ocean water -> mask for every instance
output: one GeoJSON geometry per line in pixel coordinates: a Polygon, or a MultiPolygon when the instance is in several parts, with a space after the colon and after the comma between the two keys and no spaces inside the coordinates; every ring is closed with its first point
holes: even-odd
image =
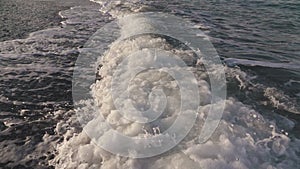
{"type": "MultiPolygon", "coordinates": [[[[25,26],[26,35],[20,26],[27,20],[19,21],[23,12],[18,10],[21,1],[7,3],[1,0],[1,15],[5,15],[6,6],[11,7],[11,3],[20,14],[15,14],[15,20],[2,20],[5,26],[1,29],[0,60],[0,168],[85,168],[118,169],[129,168],[138,169],[167,168],[208,169],[212,168],[221,169],[294,169],[300,167],[300,115],[300,29],[300,2],[296,0],[281,1],[277,0],[264,1],[256,0],[243,1],[161,0],[146,1],[142,0],[122,0],[118,1],[94,0],[95,3],[80,1],[61,2],[48,0],[44,2],[38,1],[24,2],[30,10],[37,11],[37,15],[31,14],[39,19],[25,26]],[[138,97],[133,97],[135,107],[139,109],[148,109],[150,104],[144,101],[148,98],[149,90],[163,88],[167,102],[164,113],[153,122],[145,124],[134,122],[120,116],[120,110],[130,108],[126,102],[120,105],[122,109],[113,104],[113,98],[123,94],[122,87],[112,91],[110,85],[115,72],[121,73],[118,77],[125,79],[140,66],[147,66],[153,48],[177,55],[189,66],[179,70],[194,72],[200,97],[198,114],[194,124],[184,139],[179,141],[178,145],[163,154],[146,158],[133,158],[117,155],[102,148],[96,141],[113,142],[113,137],[104,137],[106,130],[103,122],[109,122],[115,131],[131,137],[162,135],[176,120],[180,106],[180,85],[161,69],[157,71],[143,72],[130,82],[130,92],[138,97]],[[160,36],[142,32],[156,32],[159,27],[167,27],[167,32],[181,31],[180,36],[188,35],[194,39],[200,39],[204,36],[193,32],[201,31],[213,44],[222,62],[214,67],[212,75],[225,71],[227,95],[224,103],[225,107],[219,125],[210,138],[203,143],[199,143],[198,139],[211,107],[218,107],[222,104],[210,103],[213,93],[211,83],[200,58],[195,58],[193,52],[166,36],[160,36]],[[89,58],[91,53],[94,59],[93,66],[98,67],[96,81],[87,82],[87,92],[91,95],[90,99],[74,96],[74,69],[78,58],[89,58]],[[138,15],[142,12],[151,12],[158,13],[162,16],[176,16],[181,21],[190,23],[190,29],[180,30],[185,26],[180,22],[173,22],[170,26],[163,22],[155,26],[156,20],[149,15],[138,15]],[[36,9],[47,9],[47,5],[56,5],[49,12],[54,19],[47,18],[38,10],[34,10],[36,5],[44,6],[36,9]],[[127,56],[138,51],[146,52],[133,59],[129,57],[122,70],[118,67],[127,56]],[[93,116],[83,120],[79,114],[86,111],[102,115],[105,120],[93,116]],[[53,16],[57,9],[62,9],[59,13],[61,20],[53,16]],[[109,24],[118,21],[119,25],[109,24]],[[140,32],[140,36],[131,36],[140,32]],[[117,41],[122,36],[125,40],[117,41]],[[92,131],[94,138],[89,137],[92,131]]],[[[120,143],[122,152],[133,157],[137,152],[127,152],[125,143],[120,143]]],[[[193,94],[186,98],[191,104],[193,94]]],[[[159,107],[160,103],[154,98],[153,102],[159,107]]]]}

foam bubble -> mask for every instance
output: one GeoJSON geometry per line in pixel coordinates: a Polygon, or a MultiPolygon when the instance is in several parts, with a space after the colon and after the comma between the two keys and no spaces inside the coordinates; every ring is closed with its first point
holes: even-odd
{"type": "MultiPolygon", "coordinates": [[[[69,119],[67,124],[59,123],[57,126],[57,133],[61,132],[64,136],[64,141],[57,146],[58,155],[50,162],[58,168],[101,168],[105,169],[136,168],[150,169],[163,168],[181,168],[196,169],[200,168],[207,169],[213,168],[238,169],[256,168],[260,169],[269,168],[288,168],[293,169],[299,166],[299,160],[300,144],[299,140],[292,138],[281,132],[275,121],[269,117],[263,116],[263,112],[254,109],[250,106],[242,103],[235,98],[228,98],[226,101],[226,107],[220,125],[212,136],[207,142],[199,143],[198,137],[200,134],[206,118],[211,107],[217,107],[222,105],[216,104],[211,104],[211,94],[208,77],[201,65],[201,60],[198,60],[196,65],[187,68],[194,73],[197,80],[199,92],[201,97],[200,105],[201,105],[196,122],[194,126],[188,135],[178,146],[164,154],[146,159],[135,159],[119,156],[106,151],[96,145],[95,140],[91,139],[85,132],[76,129],[76,116],[74,115],[69,119]]],[[[147,47],[158,48],[162,49],[185,56],[190,56],[190,51],[175,49],[163,37],[144,36],[133,38],[116,45],[112,44],[109,49],[102,58],[100,62],[102,66],[98,73],[102,77],[92,85],[92,94],[94,98],[102,116],[113,128],[119,132],[129,136],[140,136],[144,137],[153,136],[159,134],[168,128],[175,120],[178,102],[177,85],[170,76],[160,72],[152,72],[151,74],[143,73],[138,76],[132,82],[131,90],[139,93],[140,98],[136,98],[136,104],[146,109],[148,105],[144,101],[145,91],[140,89],[151,89],[151,86],[146,86],[150,83],[161,83],[166,87],[168,104],[164,115],[160,117],[157,123],[152,123],[144,125],[129,120],[121,116],[115,108],[111,94],[110,85],[114,72],[123,59],[131,53],[147,47]]],[[[248,78],[247,74],[241,70],[226,68],[227,75],[230,80],[238,80],[240,88],[245,90],[250,86],[254,85],[248,78]]],[[[85,128],[91,128],[96,133],[103,132],[100,119],[90,119],[85,128]]],[[[94,100],[87,100],[82,103],[85,109],[93,109],[94,100]]],[[[111,1],[114,6],[110,9],[120,9],[115,6],[124,7],[128,7],[120,1],[111,1]]],[[[114,10],[113,14],[119,16],[126,10],[121,11],[114,10]]],[[[291,129],[294,124],[289,120],[285,119],[291,129]]],[[[266,96],[274,90],[266,89],[266,96]]],[[[217,74],[219,70],[216,66],[214,74],[217,74]]],[[[101,3],[105,6],[109,6],[111,4],[101,3]]],[[[186,60],[192,62],[191,57],[186,60]]],[[[118,146],[123,147],[122,142],[118,146]]],[[[132,27],[137,25],[129,25],[132,27]]]]}

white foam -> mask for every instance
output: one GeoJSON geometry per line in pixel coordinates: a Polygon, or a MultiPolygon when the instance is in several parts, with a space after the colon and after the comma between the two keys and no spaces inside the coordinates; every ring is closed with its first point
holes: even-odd
{"type": "MultiPolygon", "coordinates": [[[[0,124],[1,132],[1,139],[0,146],[2,151],[0,153],[0,165],[9,168],[21,167],[25,168],[29,168],[33,166],[44,168],[49,168],[48,161],[55,152],[56,146],[59,142],[61,136],[67,137],[66,132],[71,133],[79,132],[77,130],[71,131],[70,124],[66,124],[65,119],[71,118],[68,114],[73,112],[60,111],[47,113],[51,106],[62,105],[66,103],[64,101],[52,100],[44,101],[44,98],[33,100],[29,96],[24,102],[22,97],[27,97],[20,91],[25,90],[25,94],[32,92],[35,98],[41,95],[39,93],[49,92],[48,87],[53,87],[56,78],[66,81],[70,80],[72,75],[73,65],[72,61],[77,56],[79,45],[84,43],[94,31],[91,29],[97,29],[106,18],[101,16],[101,14],[96,7],[88,6],[90,7],[77,7],[61,13],[66,19],[66,26],[50,28],[31,33],[26,39],[18,39],[0,42],[0,59],[1,79],[7,86],[9,81],[15,83],[6,89],[14,99],[18,94],[24,96],[17,98],[20,100],[12,100],[1,95],[0,98],[4,105],[12,105],[11,110],[8,108],[2,112],[3,117],[0,124]],[[52,123],[64,119],[57,127],[57,135],[46,134],[39,140],[45,132],[51,130],[52,123]],[[30,85],[26,84],[24,90],[23,83],[31,83],[34,88],[26,90],[30,85]],[[70,25],[76,21],[83,22],[82,25],[70,25]],[[46,86],[38,87],[47,78],[46,86]],[[27,108],[35,110],[28,111],[27,108]],[[25,107],[21,109],[17,112],[20,107],[25,107]],[[39,117],[43,114],[43,117],[39,117]]],[[[49,97],[56,97],[51,95],[54,93],[48,93],[49,97]]],[[[72,121],[76,122],[76,116],[72,121]]]]}
{"type": "MultiPolygon", "coordinates": [[[[79,168],[90,169],[94,168],[109,169],[123,169],[127,168],[142,169],[155,169],[159,168],[168,169],[180,168],[181,169],[209,169],[213,168],[220,169],[247,169],[254,168],[258,169],[273,168],[281,169],[285,168],[290,169],[296,169],[299,165],[299,156],[296,154],[300,151],[299,140],[287,136],[281,133],[275,122],[271,119],[263,117],[261,113],[233,98],[229,98],[226,102],[226,107],[220,124],[213,136],[207,142],[200,144],[198,140],[205,119],[211,106],[220,106],[210,104],[211,94],[207,74],[201,70],[201,61],[198,61],[199,65],[187,69],[194,72],[196,76],[201,97],[201,108],[195,125],[187,137],[176,147],[167,153],[157,156],[145,159],[133,159],[116,155],[108,152],[96,145],[84,131],[79,132],[74,126],[77,126],[75,113],[68,121],[66,125],[62,122],[57,125],[57,133],[64,134],[65,139],[57,148],[58,154],[52,162],[58,169],[71,168],[79,168]]],[[[110,83],[114,72],[122,60],[131,53],[147,47],[150,48],[158,48],[182,55],[189,55],[189,51],[182,51],[175,49],[162,38],[147,36],[142,36],[134,39],[111,45],[109,51],[106,52],[101,61],[102,66],[99,72],[102,78],[92,86],[92,93],[102,116],[113,126],[114,130],[129,136],[141,136],[145,137],[161,133],[172,124],[176,116],[178,102],[177,87],[172,79],[167,75],[159,72],[145,73],[140,74],[137,79],[133,80],[131,90],[139,93],[140,98],[136,98],[136,103],[145,109],[148,105],[143,101],[147,95],[143,95],[143,90],[138,91],[140,83],[144,89],[151,89],[147,84],[156,82],[160,80],[161,85],[166,87],[169,92],[167,95],[169,102],[165,111],[166,115],[161,117],[155,125],[150,124],[144,125],[130,121],[121,116],[115,108],[112,100],[110,83]]],[[[233,70],[239,73],[233,73],[232,69],[226,68],[228,75],[239,80],[241,89],[248,87],[246,73],[238,70],[233,70]]],[[[95,133],[104,131],[98,126],[103,122],[98,119],[93,119],[86,125],[86,129],[94,129],[95,133]]],[[[140,26],[135,22],[127,22],[128,28],[140,26]]],[[[87,109],[91,108],[93,101],[89,100],[85,102],[87,109]]],[[[111,1],[115,5],[111,8],[122,5],[122,1],[111,1]]],[[[120,16],[123,11],[119,11],[115,10],[112,14],[120,16]]],[[[105,6],[109,5],[103,1],[95,0],[105,6]]],[[[127,34],[129,30],[123,29],[123,34],[127,34]]],[[[129,66],[127,71],[131,71],[129,66]]],[[[265,92],[269,93],[270,89],[265,92]]]]}
{"type": "Polygon", "coordinates": [[[112,1],[108,0],[92,0],[90,1],[98,3],[103,7],[99,10],[102,11],[104,13],[108,13],[114,17],[115,18],[124,16],[131,13],[141,12],[142,11],[149,6],[142,4],[143,0],[116,0],[112,1]]]}
{"type": "Polygon", "coordinates": [[[300,114],[300,108],[297,104],[297,101],[294,99],[293,99],[286,95],[282,92],[275,88],[266,88],[264,92],[264,94],[269,100],[270,104],[274,106],[275,108],[288,111],[289,112],[297,114],[300,114]]]}

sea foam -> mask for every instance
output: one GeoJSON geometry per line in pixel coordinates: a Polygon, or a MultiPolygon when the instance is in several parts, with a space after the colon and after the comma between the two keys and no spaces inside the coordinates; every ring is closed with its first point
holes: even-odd
{"type": "MultiPolygon", "coordinates": [[[[197,60],[196,64],[185,68],[195,74],[197,80],[200,97],[200,108],[194,126],[186,137],[174,148],[166,153],[154,157],[137,159],[120,156],[104,150],[98,145],[94,137],[92,140],[84,130],[94,131],[97,136],[101,137],[98,132],[103,132],[100,124],[107,122],[117,131],[125,135],[133,137],[145,137],[158,135],[165,131],[176,120],[180,98],[178,94],[179,88],[174,79],[167,74],[160,70],[149,72],[143,72],[133,79],[129,90],[138,97],[133,99],[137,107],[147,109],[149,106],[146,100],[148,99],[147,90],[151,90],[154,84],[159,87],[163,87],[168,103],[163,115],[154,123],[144,124],[133,122],[121,116],[119,110],[115,108],[112,97],[111,82],[118,65],[131,53],[146,48],[155,48],[165,50],[173,54],[180,54],[180,56],[187,56],[187,61],[191,61],[192,52],[188,50],[176,49],[164,37],[155,37],[148,35],[138,37],[111,44],[109,49],[101,58],[98,64],[102,65],[98,73],[101,78],[92,85],[92,92],[93,100],[82,101],[83,107],[75,111],[98,111],[105,120],[97,118],[89,119],[82,132],[78,127],[76,112],[68,119],[67,124],[63,121],[57,125],[57,133],[64,134],[64,141],[57,147],[58,155],[50,162],[58,168],[75,168],[90,169],[94,168],[115,169],[133,168],[138,169],[155,169],[159,168],[170,169],[178,168],[183,169],[201,168],[206,169],[214,168],[221,169],[246,169],[251,168],[272,169],[289,168],[293,169],[299,166],[299,158],[297,154],[300,150],[299,141],[282,133],[273,120],[266,117],[252,107],[242,103],[235,98],[228,98],[225,102],[225,109],[218,127],[209,140],[203,143],[199,143],[198,137],[211,107],[216,107],[221,105],[211,103],[211,92],[207,73],[201,64],[201,60],[197,60]]],[[[123,28],[139,27],[139,22],[129,20],[120,28],[123,35],[133,30],[123,28]]],[[[239,70],[232,71],[233,68],[224,67],[225,72],[231,75],[227,78],[246,77],[245,73],[239,70]]],[[[122,7],[122,1],[114,2],[111,13],[121,18],[120,11],[113,11],[114,7],[122,7]]],[[[131,71],[132,67],[128,66],[126,71],[131,71]]],[[[133,3],[125,3],[126,7],[133,3]]],[[[101,3],[106,6],[113,4],[101,3]]],[[[130,60],[136,64],[137,60],[130,60]]],[[[245,82],[242,86],[248,86],[245,82]]],[[[242,83],[243,79],[238,79],[242,83]]],[[[270,92],[269,88],[266,93],[270,92]]]]}

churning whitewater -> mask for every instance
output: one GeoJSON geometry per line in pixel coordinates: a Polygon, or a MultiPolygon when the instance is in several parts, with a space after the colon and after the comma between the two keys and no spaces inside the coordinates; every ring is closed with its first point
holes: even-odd
{"type": "MultiPolygon", "coordinates": [[[[240,83],[240,88],[250,84],[244,84],[245,73],[240,70],[219,65],[212,65],[213,71],[207,73],[207,69],[204,64],[205,59],[195,56],[194,51],[167,37],[144,34],[119,41],[120,37],[126,37],[140,31],[155,30],[155,21],[146,15],[136,16],[130,14],[149,10],[147,6],[139,6],[133,2],[98,2],[103,5],[102,11],[111,14],[118,22],[117,27],[105,30],[112,33],[111,38],[105,39],[102,47],[97,46],[104,36],[100,33],[95,33],[89,45],[86,46],[86,50],[106,49],[102,56],[97,56],[98,60],[95,64],[98,68],[96,81],[91,86],[92,99],[83,99],[78,102],[79,106],[68,121],[68,129],[64,140],[57,148],[58,153],[52,162],[57,168],[96,168],[111,169],[134,168],[138,169],[177,168],[196,169],[200,168],[207,169],[214,168],[219,169],[278,168],[297,168],[299,164],[297,152],[299,151],[299,140],[290,137],[285,133],[281,133],[275,121],[263,116],[252,107],[244,104],[235,98],[230,97],[223,102],[212,103],[211,81],[209,74],[217,76],[221,71],[225,71],[229,79],[236,78],[240,83]],[[115,131],[128,137],[147,138],[163,136],[172,138],[173,136],[165,134],[180,115],[180,107],[182,99],[182,94],[178,80],[161,68],[140,72],[128,82],[129,88],[119,86],[115,88],[111,86],[117,73],[118,75],[117,84],[122,83],[122,80],[130,79],[137,67],[144,67],[154,63],[156,54],[151,49],[165,51],[167,56],[178,56],[189,66],[176,68],[182,71],[187,70],[194,74],[197,86],[190,94],[190,98],[184,98],[192,103],[193,92],[199,93],[200,98],[198,103],[197,114],[195,118],[189,111],[183,113],[185,117],[183,126],[188,126],[184,123],[195,123],[185,138],[179,141],[177,146],[162,154],[155,154],[157,147],[163,147],[161,142],[149,142],[147,151],[151,151],[151,147],[155,155],[147,158],[129,158],[136,157],[140,153],[147,157],[147,153],[138,151],[146,149],[137,146],[132,149],[131,145],[126,143],[126,140],[118,140],[117,136],[111,133],[115,131]],[[216,106],[221,110],[225,105],[223,115],[216,130],[210,138],[204,142],[199,142],[199,137],[211,109],[216,106]],[[126,114],[127,110],[132,111],[132,106],[142,112],[152,107],[151,103],[157,104],[156,110],[162,106],[166,106],[162,114],[156,119],[147,123],[142,123],[135,119],[128,119],[134,114],[126,114]],[[132,98],[124,98],[119,102],[114,100],[123,94],[131,94],[132,98]],[[84,127],[82,131],[75,128],[78,118],[84,127]],[[153,91],[160,99],[156,100],[151,95],[153,91]],[[120,72],[120,64],[124,64],[120,72]],[[161,102],[162,97],[166,103],[161,102]],[[120,104],[121,109],[115,104],[120,104]],[[161,91],[163,95],[158,96],[161,91]]],[[[58,124],[57,131],[65,130],[64,121],[58,124]]],[[[149,114],[138,114],[146,121],[152,118],[149,114]]],[[[205,38],[200,35],[194,34],[194,38],[205,38]]],[[[294,122],[285,119],[292,127],[294,122]]],[[[183,77],[182,81],[189,81],[183,77]]],[[[159,60],[162,65],[164,60],[159,60]]],[[[271,90],[266,88],[266,93],[271,90]]],[[[178,128],[183,132],[183,128],[178,128]]]]}
{"type": "Polygon", "coordinates": [[[10,40],[0,42],[0,150],[0,168],[116,169],[297,169],[300,165],[299,116],[300,112],[299,91],[300,80],[299,65],[299,22],[298,12],[299,0],[274,1],[225,1],[177,0],[96,0],[90,1],[69,0],[78,5],[58,13],[62,20],[61,25],[30,33],[27,38],[10,40]]]}

